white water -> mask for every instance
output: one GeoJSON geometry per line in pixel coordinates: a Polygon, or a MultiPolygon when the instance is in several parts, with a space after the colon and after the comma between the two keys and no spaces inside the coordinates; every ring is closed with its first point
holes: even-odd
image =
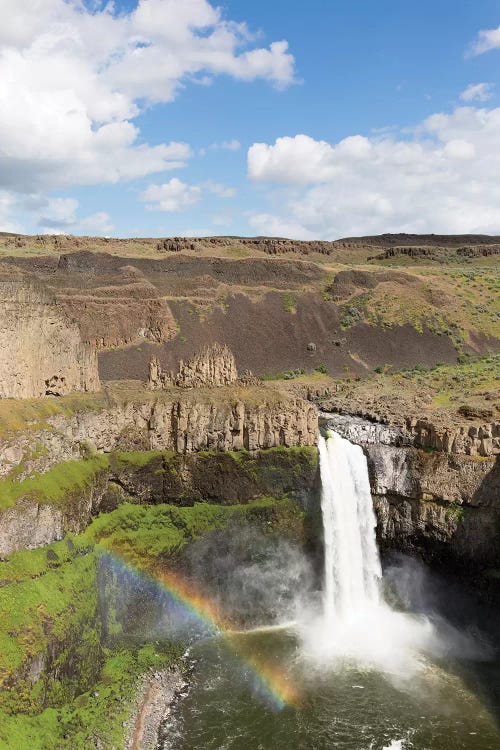
{"type": "Polygon", "coordinates": [[[429,619],[393,610],[383,599],[380,586],[382,575],[380,559],[376,539],[376,521],[370,489],[367,461],[361,448],[329,430],[327,438],[319,437],[320,467],[322,487],[321,504],[324,534],[324,580],[321,611],[318,617],[311,616],[298,627],[302,632],[305,655],[324,668],[333,662],[349,660],[400,676],[409,677],[414,670],[422,666],[422,654],[438,655],[444,647],[429,619]]]}
{"type": "Polygon", "coordinates": [[[382,574],[375,532],[376,522],[370,488],[367,461],[361,447],[351,443],[332,431],[327,440],[320,436],[319,441],[320,465],[322,488],[321,504],[324,532],[324,587],[323,604],[324,616],[327,624],[334,626],[335,620],[349,618],[361,611],[379,604],[379,584],[382,574]]]}

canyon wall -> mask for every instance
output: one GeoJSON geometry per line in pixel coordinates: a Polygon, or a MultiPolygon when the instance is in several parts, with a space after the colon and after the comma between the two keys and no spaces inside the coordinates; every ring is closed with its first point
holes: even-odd
{"type": "MultiPolygon", "coordinates": [[[[327,425],[353,442],[362,446],[367,457],[373,496],[378,519],[378,535],[382,547],[417,553],[427,559],[445,560],[450,559],[468,566],[493,567],[500,564],[500,470],[498,455],[471,455],[464,452],[471,446],[464,440],[460,454],[456,440],[439,441],[440,449],[418,447],[423,435],[430,441],[435,432],[429,428],[425,433],[414,428],[406,429],[374,423],[355,417],[328,414],[324,415],[327,425]]],[[[492,440],[486,437],[479,440],[492,440]]]]}
{"type": "MultiPolygon", "coordinates": [[[[182,481],[167,483],[168,463],[178,454],[185,456],[200,452],[246,451],[253,456],[263,449],[315,446],[317,439],[317,410],[313,405],[299,399],[266,395],[259,389],[241,388],[233,396],[224,388],[224,397],[210,400],[206,393],[183,399],[169,397],[165,391],[154,397],[109,406],[103,396],[101,408],[78,411],[71,415],[62,412],[25,431],[14,432],[0,440],[0,557],[19,549],[40,546],[62,537],[66,531],[79,532],[86,526],[92,514],[115,505],[118,500],[132,497],[141,502],[192,502],[201,499],[245,501],[249,495],[240,495],[229,485],[238,486],[237,471],[228,474],[227,482],[222,481],[229,466],[218,465],[218,481],[207,468],[206,477],[190,481],[186,461],[175,469],[182,481]],[[121,477],[122,466],[111,458],[116,453],[129,453],[134,465],[149,466],[142,473],[139,488],[121,477]],[[151,465],[151,453],[164,455],[158,466],[151,465]],[[202,489],[208,482],[219,489],[213,493],[202,489]]],[[[293,463],[287,470],[293,472],[293,463]]]]}
{"type": "Polygon", "coordinates": [[[49,293],[35,282],[20,275],[3,275],[0,270],[0,398],[29,398],[47,395],[61,395],[74,391],[96,391],[100,388],[96,352],[82,342],[77,325],[64,317],[56,307],[49,293]]]}

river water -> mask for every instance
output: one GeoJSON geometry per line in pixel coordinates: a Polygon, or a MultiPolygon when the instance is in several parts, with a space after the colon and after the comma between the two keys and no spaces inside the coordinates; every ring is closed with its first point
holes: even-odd
{"type": "Polygon", "coordinates": [[[450,626],[385,603],[366,460],[361,449],[331,432],[320,444],[325,567],[320,606],[307,608],[302,601],[293,625],[241,633],[224,633],[193,645],[188,654],[193,666],[189,688],[174,704],[162,728],[160,750],[464,750],[500,750],[498,708],[492,705],[491,696],[500,692],[500,666],[493,652],[450,626]]]}
{"type": "Polygon", "coordinates": [[[299,704],[286,706],[280,710],[259,689],[253,670],[245,667],[224,639],[213,639],[196,645],[191,655],[197,661],[188,694],[178,702],[164,726],[163,750],[376,750],[499,750],[500,732],[489,709],[466,684],[467,678],[472,678],[472,664],[460,665],[465,678],[456,673],[457,666],[424,663],[420,672],[407,681],[396,679],[379,671],[346,663],[333,669],[314,669],[300,658],[300,644],[291,632],[237,635],[246,650],[253,651],[261,659],[271,661],[277,669],[286,670],[290,680],[299,687],[299,704]]]}

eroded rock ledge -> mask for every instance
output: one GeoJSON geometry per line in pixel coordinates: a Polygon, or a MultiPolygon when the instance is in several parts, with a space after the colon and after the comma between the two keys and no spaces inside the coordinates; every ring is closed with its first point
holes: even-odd
{"type": "Polygon", "coordinates": [[[178,457],[204,452],[246,451],[252,457],[263,449],[316,446],[319,416],[313,404],[264,388],[228,388],[199,389],[194,393],[173,389],[156,394],[146,393],[141,388],[124,398],[109,393],[96,398],[92,406],[67,414],[64,410],[27,429],[12,431],[0,439],[0,557],[18,549],[44,545],[62,537],[66,531],[81,532],[94,513],[113,506],[120,497],[132,497],[139,502],[189,502],[213,498],[243,501],[268,490],[237,476],[243,465],[218,465],[218,475],[207,470],[204,479],[187,460],[179,463],[178,457]],[[126,452],[137,469],[131,477],[112,455],[126,452]],[[217,488],[210,496],[209,485],[217,488]],[[176,470],[170,473],[168,460],[176,470]],[[171,459],[162,458],[169,451],[171,459]],[[190,481],[194,470],[197,479],[190,481]]]}
{"type": "Polygon", "coordinates": [[[375,421],[356,415],[334,414],[328,413],[330,419],[335,420],[350,435],[353,442],[374,443],[383,443],[389,445],[410,446],[444,452],[450,454],[462,454],[470,456],[494,456],[500,453],[500,422],[495,422],[473,425],[439,426],[428,420],[409,416],[402,425],[375,421]]]}
{"type": "Polygon", "coordinates": [[[378,533],[381,544],[388,548],[416,552],[429,559],[451,558],[464,564],[485,567],[500,565],[500,469],[498,456],[482,456],[451,452],[449,443],[439,442],[440,448],[419,447],[419,434],[393,426],[369,422],[358,417],[335,414],[324,414],[323,418],[330,427],[351,441],[362,446],[367,456],[372,490],[378,521],[378,533]]]}

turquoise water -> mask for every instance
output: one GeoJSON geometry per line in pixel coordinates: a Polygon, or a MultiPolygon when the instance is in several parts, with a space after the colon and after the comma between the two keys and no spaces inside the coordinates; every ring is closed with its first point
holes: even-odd
{"type": "Polygon", "coordinates": [[[422,659],[416,672],[391,676],[375,669],[363,669],[354,663],[340,662],[313,666],[304,659],[298,640],[292,631],[264,631],[207,640],[194,646],[189,655],[194,665],[187,694],[180,696],[163,725],[160,749],[170,750],[384,750],[500,750],[500,733],[495,719],[479,692],[493,682],[499,683],[498,665],[469,662],[440,663],[422,659]],[[277,692],[267,689],[258,677],[258,670],[274,675],[282,693],[296,694],[293,703],[280,708],[277,692]],[[250,664],[258,664],[257,672],[250,664]]]}

